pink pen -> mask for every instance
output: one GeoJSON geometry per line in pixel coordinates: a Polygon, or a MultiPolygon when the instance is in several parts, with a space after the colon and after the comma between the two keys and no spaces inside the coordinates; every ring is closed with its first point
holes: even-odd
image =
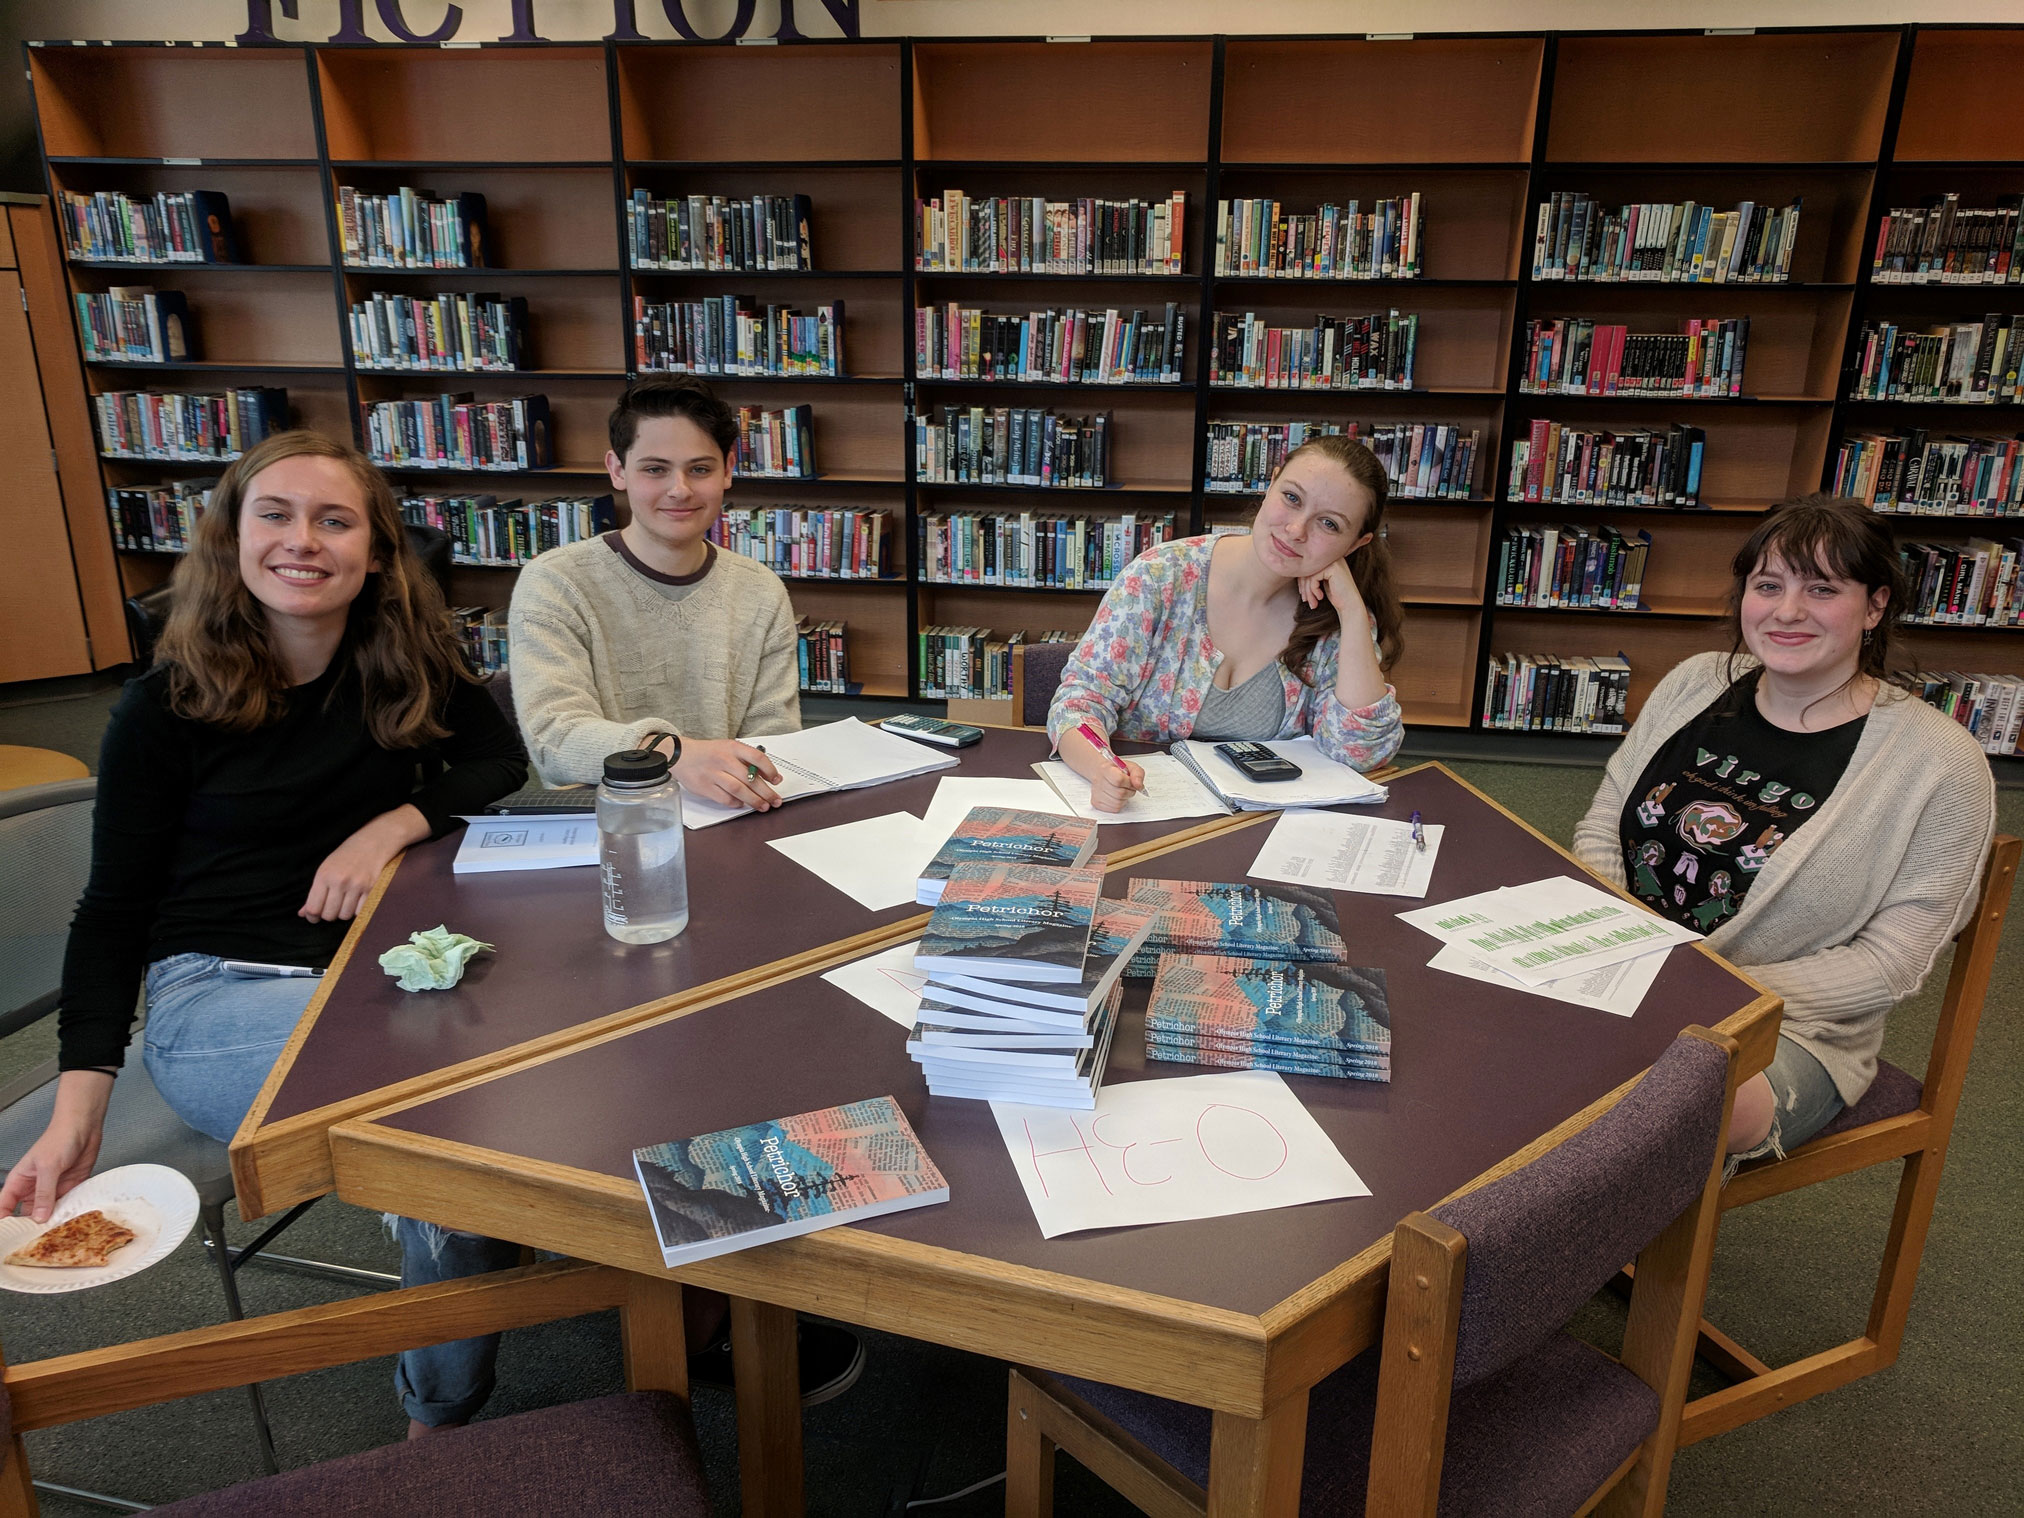
{"type": "Polygon", "coordinates": [[[1129,776],[1129,769],[1119,757],[1112,751],[1104,738],[1087,722],[1079,723],[1077,730],[1091,746],[1109,757],[1114,765],[1129,776]]]}

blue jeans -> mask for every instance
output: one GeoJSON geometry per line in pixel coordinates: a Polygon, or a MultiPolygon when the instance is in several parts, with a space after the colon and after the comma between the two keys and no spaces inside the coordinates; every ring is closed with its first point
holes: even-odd
{"type": "MultiPolygon", "coordinates": [[[[143,1052],[147,1071],[167,1103],[187,1124],[223,1143],[232,1139],[320,982],[311,978],[246,977],[225,972],[218,957],[187,952],[151,964],[146,975],[147,1018],[143,1052]]],[[[402,1352],[396,1364],[395,1388],[409,1416],[429,1425],[468,1421],[491,1393],[499,1336],[490,1335],[402,1352]]],[[[456,1278],[517,1265],[518,1246],[399,1218],[391,1220],[403,1253],[403,1286],[456,1278]]]]}
{"type": "Polygon", "coordinates": [[[1766,1138],[1751,1150],[1731,1156],[1731,1175],[1735,1165],[1772,1155],[1782,1159],[1788,1151],[1808,1141],[1838,1115],[1844,1104],[1832,1079],[1820,1062],[1797,1042],[1781,1033],[1774,1056],[1764,1072],[1772,1091],[1774,1106],[1771,1128],[1766,1138]]]}

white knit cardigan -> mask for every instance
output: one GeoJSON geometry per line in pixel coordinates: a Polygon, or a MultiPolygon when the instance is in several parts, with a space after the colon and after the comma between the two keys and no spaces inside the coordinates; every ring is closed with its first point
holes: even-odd
{"type": "MultiPolygon", "coordinates": [[[[1962,725],[1894,687],[1881,689],[1847,769],[1820,810],[1775,850],[1735,913],[1708,936],[1708,946],[1785,999],[1783,1031],[1821,1062],[1847,1105],[1857,1103],[1874,1078],[1886,1011],[1919,988],[1943,948],[1966,921],[1995,826],[1995,783],[1985,755],[1962,725]]],[[[1706,653],[1687,659],[1661,680],[1607,767],[1603,783],[1574,836],[1574,852],[1587,867],[1622,886],[1625,876],[1619,825],[1624,805],[1659,747],[1713,702],[1730,681],[1728,654],[1706,653]]],[[[1755,663],[1743,656],[1734,665],[1738,676],[1755,663]]]]}

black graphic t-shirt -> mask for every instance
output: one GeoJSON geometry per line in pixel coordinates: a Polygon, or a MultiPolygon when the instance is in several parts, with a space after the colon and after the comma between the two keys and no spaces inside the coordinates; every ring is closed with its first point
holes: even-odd
{"type": "Polygon", "coordinates": [[[1666,918],[1706,934],[1739,909],[1748,889],[1773,852],[1819,810],[1845,772],[1864,729],[1867,715],[1827,730],[1803,733],[1780,729],[1762,716],[1754,700],[1760,670],[1751,670],[1656,751],[1619,819],[1627,880],[1633,893],[1666,918]]]}

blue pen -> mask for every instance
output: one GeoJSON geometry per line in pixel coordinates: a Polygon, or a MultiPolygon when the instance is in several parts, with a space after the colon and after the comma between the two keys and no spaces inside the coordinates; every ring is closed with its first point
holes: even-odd
{"type": "Polygon", "coordinates": [[[1415,810],[1411,813],[1410,820],[1413,840],[1418,850],[1424,851],[1426,844],[1420,811],[1415,810]]]}

